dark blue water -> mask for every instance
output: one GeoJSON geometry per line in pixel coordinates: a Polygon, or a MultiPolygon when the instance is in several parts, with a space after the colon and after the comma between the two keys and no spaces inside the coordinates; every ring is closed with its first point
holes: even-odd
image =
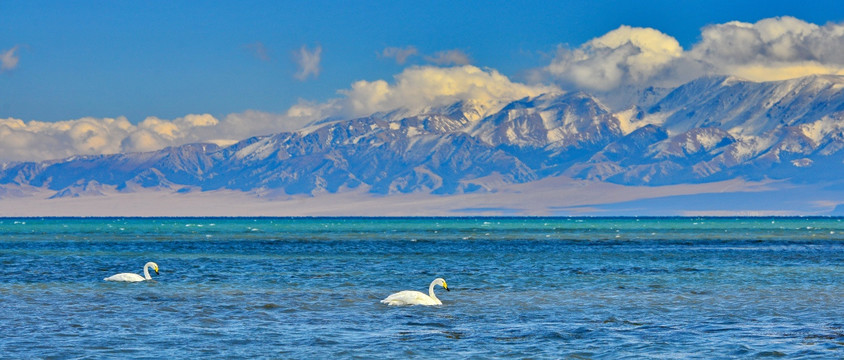
{"type": "Polygon", "coordinates": [[[844,220],[837,218],[532,218],[273,219],[269,218],[111,219],[0,219],[0,358],[396,358],[401,357],[476,358],[844,358],[844,220]],[[408,289],[424,291],[435,277],[445,277],[451,290],[436,289],[443,306],[390,307],[378,302],[392,292],[408,289]],[[101,279],[118,272],[141,272],[144,262],[157,261],[161,274],[143,283],[110,283],[101,279]]]}

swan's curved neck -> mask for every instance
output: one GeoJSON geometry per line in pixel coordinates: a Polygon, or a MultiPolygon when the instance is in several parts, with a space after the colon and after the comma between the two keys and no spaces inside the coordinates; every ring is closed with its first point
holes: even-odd
{"type": "Polygon", "coordinates": [[[429,296],[433,299],[439,301],[439,300],[435,294],[434,291],[435,282],[432,282],[429,287],[429,296]]]}
{"type": "Polygon", "coordinates": [[[149,273],[150,264],[146,264],[144,267],[144,277],[146,280],[150,280],[152,279],[149,273]]]}

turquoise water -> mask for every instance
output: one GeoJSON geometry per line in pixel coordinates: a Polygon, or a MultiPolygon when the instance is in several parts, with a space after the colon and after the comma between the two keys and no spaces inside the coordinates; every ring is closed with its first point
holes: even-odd
{"type": "Polygon", "coordinates": [[[220,218],[96,219],[80,218],[0,219],[0,358],[396,358],[400,357],[473,358],[844,358],[844,220],[837,218],[348,218],[220,218]],[[445,277],[451,291],[436,289],[443,306],[390,307],[378,302],[392,292],[408,289],[424,291],[435,277],[445,277]],[[118,272],[141,272],[144,262],[157,261],[161,272],[153,281],[138,283],[106,283],[103,278],[118,272]]]}

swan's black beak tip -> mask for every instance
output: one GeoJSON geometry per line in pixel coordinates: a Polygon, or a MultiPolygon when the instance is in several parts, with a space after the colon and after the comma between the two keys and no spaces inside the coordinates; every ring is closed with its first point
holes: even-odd
{"type": "Polygon", "coordinates": [[[446,291],[450,291],[448,287],[445,287],[445,289],[446,291]]]}

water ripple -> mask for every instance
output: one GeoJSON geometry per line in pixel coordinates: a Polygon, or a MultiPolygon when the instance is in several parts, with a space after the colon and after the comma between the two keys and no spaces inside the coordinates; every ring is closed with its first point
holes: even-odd
{"type": "Polygon", "coordinates": [[[515,218],[491,219],[246,219],[27,219],[17,222],[0,218],[0,262],[5,270],[0,282],[0,323],[8,330],[0,343],[0,354],[12,358],[351,358],[443,357],[448,358],[844,358],[844,282],[844,224],[837,218],[716,219],[702,218],[639,219],[515,218]],[[378,302],[391,292],[407,289],[425,291],[432,278],[446,277],[451,291],[436,290],[445,305],[436,307],[389,307],[378,302]],[[136,284],[106,283],[101,278],[120,271],[137,271],[148,260],[156,260],[161,270],[155,281],[136,284]]]}

